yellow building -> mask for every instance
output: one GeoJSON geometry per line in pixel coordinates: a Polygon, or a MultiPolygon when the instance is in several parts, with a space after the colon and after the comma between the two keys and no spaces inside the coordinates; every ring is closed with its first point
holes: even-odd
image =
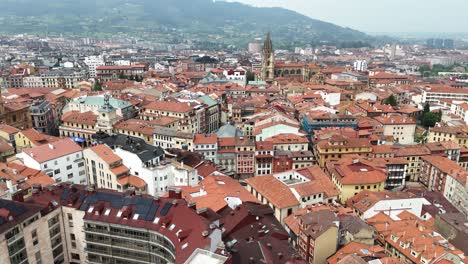
{"type": "Polygon", "coordinates": [[[118,123],[114,125],[114,132],[139,138],[143,139],[147,143],[153,145],[154,140],[153,136],[155,128],[148,124],[149,121],[138,119],[130,119],[118,123]]]}
{"type": "Polygon", "coordinates": [[[75,137],[83,139],[85,147],[91,145],[92,140],[92,136],[98,131],[97,127],[98,117],[92,111],[81,113],[78,111],[71,111],[62,115],[62,123],[59,128],[59,132],[61,137],[75,137]]]}
{"type": "Polygon", "coordinates": [[[341,135],[335,135],[330,138],[318,141],[314,145],[314,150],[318,160],[320,167],[325,167],[327,161],[335,159],[339,159],[347,155],[357,154],[367,156],[372,153],[372,146],[369,140],[365,139],[349,139],[341,135]]]}
{"type": "Polygon", "coordinates": [[[339,199],[342,204],[345,204],[348,199],[363,190],[376,191],[383,191],[384,189],[387,178],[387,174],[385,173],[384,168],[377,167],[372,161],[358,156],[350,156],[337,160],[328,162],[326,165],[326,170],[339,192],[339,199]]]}
{"type": "Polygon", "coordinates": [[[333,211],[327,210],[321,210],[316,212],[312,212],[298,217],[299,230],[298,243],[298,250],[299,254],[307,263],[316,264],[327,263],[327,258],[331,256],[335,253],[338,246],[338,242],[337,237],[339,236],[338,231],[339,220],[333,211]]]}
{"type": "Polygon", "coordinates": [[[14,127],[4,124],[0,124],[0,137],[4,139],[9,143],[13,145],[14,145],[15,141],[15,136],[20,130],[14,127]]]}
{"type": "Polygon", "coordinates": [[[468,126],[459,126],[453,127],[444,126],[440,127],[435,127],[430,130],[427,138],[427,142],[432,143],[432,142],[451,141],[456,143],[463,147],[468,148],[468,126]]]}
{"type": "Polygon", "coordinates": [[[60,138],[40,133],[39,132],[32,128],[31,129],[23,130],[16,133],[14,137],[15,141],[15,145],[17,150],[17,153],[21,152],[22,149],[26,148],[30,148],[57,141],[60,138]]]}

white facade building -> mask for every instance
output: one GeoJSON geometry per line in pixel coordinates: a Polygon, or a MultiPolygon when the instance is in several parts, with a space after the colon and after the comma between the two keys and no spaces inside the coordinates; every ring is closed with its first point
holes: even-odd
{"type": "Polygon", "coordinates": [[[401,212],[407,211],[419,217],[423,216],[422,215],[422,209],[423,205],[432,205],[424,198],[408,198],[404,199],[386,199],[379,201],[369,208],[363,213],[361,217],[365,220],[371,218],[379,213],[383,212],[389,216],[394,219],[398,219],[397,217],[401,212]]]}
{"type": "Polygon", "coordinates": [[[57,183],[62,182],[72,182],[75,184],[87,184],[85,164],[83,157],[82,148],[70,139],[66,138],[58,141],[27,149],[23,149],[23,152],[17,155],[20,160],[27,166],[34,169],[40,170],[52,177],[57,183]]]}
{"type": "Polygon", "coordinates": [[[124,165],[129,169],[131,174],[140,178],[146,182],[148,194],[155,196],[160,196],[166,194],[170,186],[195,186],[199,184],[198,174],[196,170],[183,164],[168,160],[166,161],[160,161],[158,157],[155,156],[153,160],[144,161],[135,153],[119,148],[115,148],[115,154],[122,158],[124,165]]]}
{"type": "Polygon", "coordinates": [[[43,87],[43,85],[42,78],[39,76],[28,76],[23,78],[23,86],[25,87],[29,87],[34,88],[43,87]]]}
{"type": "Polygon", "coordinates": [[[368,67],[368,64],[366,60],[358,60],[354,62],[354,70],[359,71],[367,71],[368,67]]]}
{"type": "Polygon", "coordinates": [[[88,67],[89,69],[89,76],[93,78],[97,77],[96,76],[96,69],[98,66],[102,66],[106,64],[105,63],[103,56],[99,55],[101,56],[91,56],[85,57],[84,62],[88,67]]]}
{"type": "Polygon", "coordinates": [[[247,73],[244,69],[238,68],[239,69],[231,70],[225,70],[224,69],[223,74],[230,82],[243,86],[245,86],[247,82],[247,73]]]}

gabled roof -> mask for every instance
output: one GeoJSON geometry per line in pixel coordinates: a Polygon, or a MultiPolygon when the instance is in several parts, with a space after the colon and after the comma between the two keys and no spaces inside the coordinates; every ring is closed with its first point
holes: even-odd
{"type": "Polygon", "coordinates": [[[54,142],[42,145],[31,148],[23,149],[23,152],[30,157],[40,163],[46,162],[52,160],[68,155],[82,151],[82,148],[72,140],[68,138],[62,139],[54,142]]]}

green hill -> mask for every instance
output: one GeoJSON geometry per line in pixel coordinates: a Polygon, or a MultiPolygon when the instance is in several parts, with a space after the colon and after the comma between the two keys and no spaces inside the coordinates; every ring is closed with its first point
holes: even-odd
{"type": "Polygon", "coordinates": [[[238,3],[224,2],[215,2],[209,0],[58,0],[0,0],[0,31],[6,33],[43,33],[47,31],[53,33],[90,35],[101,34],[114,34],[118,32],[139,35],[165,34],[171,38],[186,37],[201,41],[208,37],[208,41],[232,41],[236,44],[249,41],[254,37],[263,37],[266,31],[271,31],[275,41],[278,47],[296,44],[315,43],[321,41],[336,43],[346,42],[367,41],[370,37],[358,31],[313,19],[289,10],[278,8],[258,8],[238,3]]]}

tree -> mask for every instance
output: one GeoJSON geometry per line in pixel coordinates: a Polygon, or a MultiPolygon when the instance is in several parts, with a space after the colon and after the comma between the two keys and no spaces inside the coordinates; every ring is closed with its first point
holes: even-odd
{"type": "Polygon", "coordinates": [[[102,84],[98,81],[96,79],[95,85],[94,83],[93,91],[102,91],[102,84]]]}
{"type": "Polygon", "coordinates": [[[397,101],[393,94],[391,96],[387,98],[384,102],[384,104],[393,106],[397,106],[397,101]]]}
{"type": "Polygon", "coordinates": [[[423,115],[430,112],[430,107],[429,103],[426,103],[423,109],[423,115]]]}
{"type": "Polygon", "coordinates": [[[421,118],[421,124],[426,127],[434,127],[437,122],[441,122],[442,114],[442,112],[440,111],[436,112],[436,113],[428,111],[427,112],[426,106],[428,105],[426,105],[421,118]]]}
{"type": "Polygon", "coordinates": [[[430,112],[424,114],[422,120],[422,125],[426,127],[434,127],[435,125],[439,120],[438,114],[430,112]]]}
{"type": "Polygon", "coordinates": [[[427,143],[428,139],[427,136],[428,138],[428,132],[427,130],[422,133],[418,134],[415,135],[415,142],[420,144],[424,144],[427,143]]]}

